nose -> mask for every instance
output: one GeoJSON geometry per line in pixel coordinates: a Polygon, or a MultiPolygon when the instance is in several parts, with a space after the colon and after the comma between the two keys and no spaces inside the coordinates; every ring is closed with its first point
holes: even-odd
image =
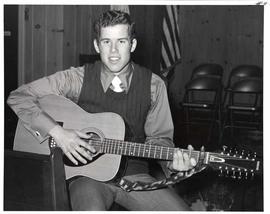
{"type": "Polygon", "coordinates": [[[112,42],[111,45],[111,52],[113,53],[118,51],[117,42],[112,42]]]}

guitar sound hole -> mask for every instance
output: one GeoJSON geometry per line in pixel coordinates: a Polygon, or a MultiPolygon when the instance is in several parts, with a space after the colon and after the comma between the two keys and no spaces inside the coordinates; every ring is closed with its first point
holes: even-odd
{"type": "MultiPolygon", "coordinates": [[[[87,135],[90,135],[90,139],[84,139],[85,141],[86,142],[93,146],[97,152],[94,154],[92,154],[93,160],[91,161],[85,158],[84,158],[87,162],[86,164],[82,163],[79,161],[78,160],[78,165],[76,165],[71,161],[64,155],[63,158],[63,162],[64,160],[65,165],[70,166],[76,167],[86,165],[95,160],[99,155],[100,145],[101,141],[101,137],[97,134],[93,132],[86,132],[87,135]]],[[[89,151],[85,149],[88,153],[89,151]]],[[[81,156],[83,157],[82,154],[81,156]]]]}

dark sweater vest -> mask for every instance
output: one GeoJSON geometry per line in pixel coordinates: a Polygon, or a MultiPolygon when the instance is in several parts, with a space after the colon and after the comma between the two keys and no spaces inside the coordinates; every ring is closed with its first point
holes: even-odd
{"type": "MultiPolygon", "coordinates": [[[[104,92],[100,78],[101,66],[101,62],[97,62],[94,64],[89,64],[85,66],[85,71],[83,84],[78,104],[80,106],[86,111],[90,113],[111,112],[119,114],[124,120],[126,125],[125,140],[131,142],[144,143],[146,138],[144,130],[144,126],[151,103],[151,82],[152,72],[135,64],[134,64],[134,71],[128,93],[125,92],[117,93],[109,88],[104,94],[104,92]]],[[[128,175],[142,173],[149,173],[147,160],[128,157],[126,162],[124,175],[128,175]]]]}

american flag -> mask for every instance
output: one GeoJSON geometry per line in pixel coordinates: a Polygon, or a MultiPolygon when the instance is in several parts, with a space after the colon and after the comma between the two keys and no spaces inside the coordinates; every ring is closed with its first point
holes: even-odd
{"type": "Polygon", "coordinates": [[[170,70],[180,59],[181,58],[180,51],[180,38],[179,34],[178,17],[178,10],[177,5],[166,5],[165,15],[164,15],[162,28],[161,47],[161,63],[160,61],[161,72],[164,77],[167,77],[170,70]]]}

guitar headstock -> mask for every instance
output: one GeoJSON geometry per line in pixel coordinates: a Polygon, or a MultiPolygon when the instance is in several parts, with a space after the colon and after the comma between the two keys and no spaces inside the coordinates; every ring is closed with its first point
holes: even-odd
{"type": "Polygon", "coordinates": [[[262,168],[262,164],[258,159],[257,161],[257,157],[256,153],[246,152],[243,150],[240,151],[236,149],[229,149],[228,147],[224,146],[223,145],[223,150],[219,153],[209,153],[208,162],[207,164],[214,169],[219,171],[219,175],[222,176],[231,177],[235,179],[246,179],[253,178],[255,174],[260,173],[262,168]]]}

